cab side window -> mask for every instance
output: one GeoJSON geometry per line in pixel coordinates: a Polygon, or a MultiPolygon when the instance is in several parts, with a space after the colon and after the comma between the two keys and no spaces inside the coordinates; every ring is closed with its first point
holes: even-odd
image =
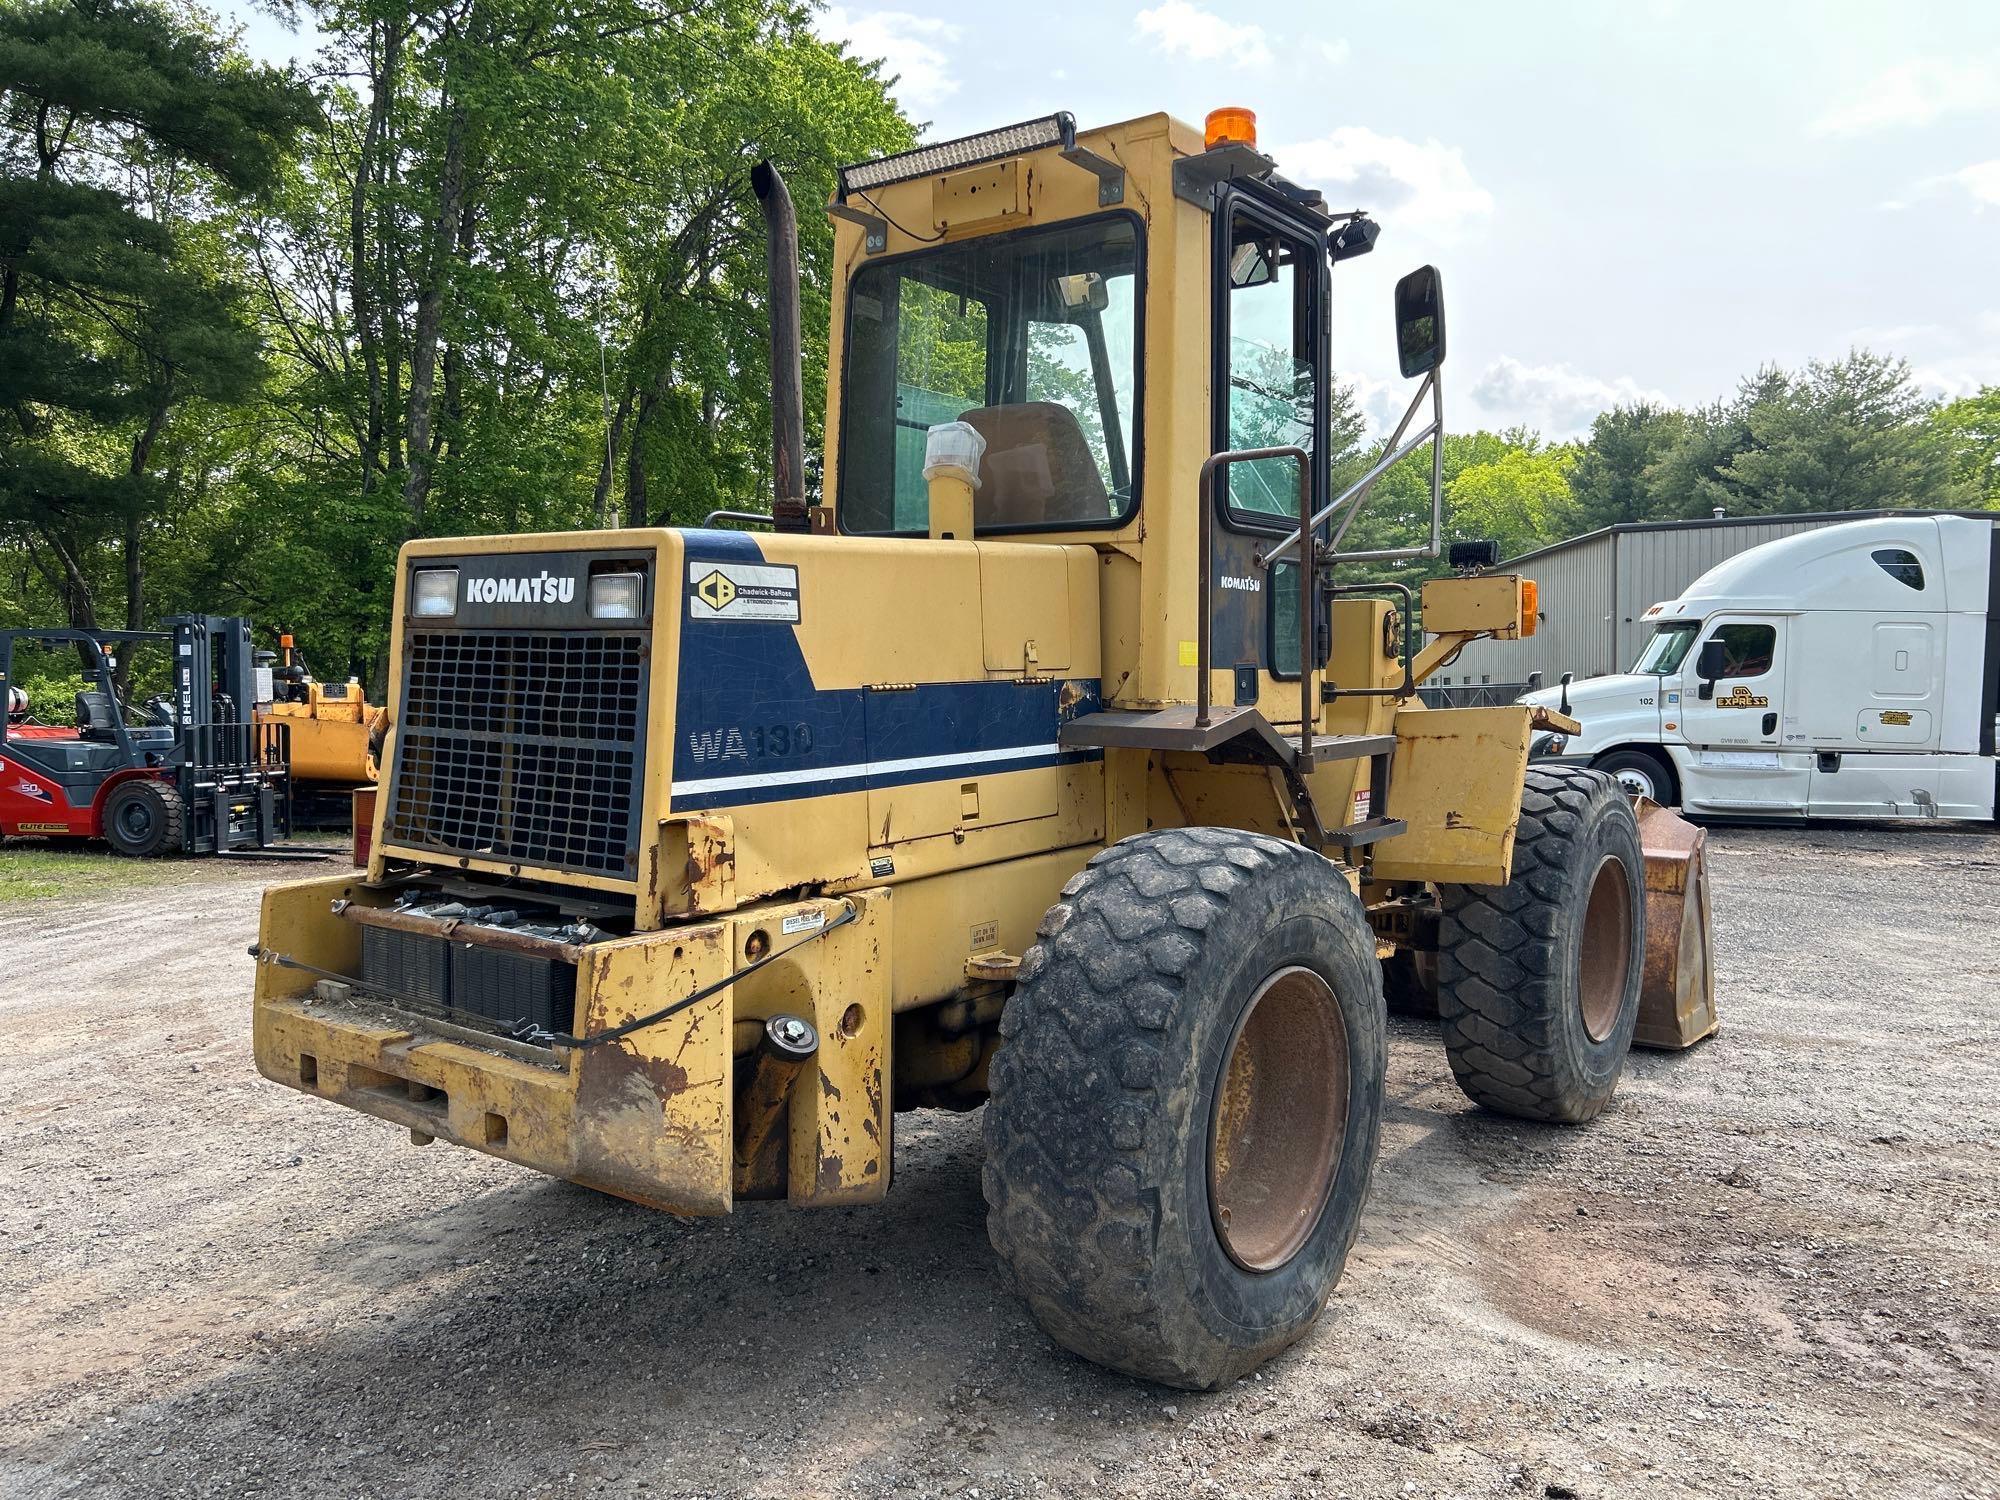
{"type": "Polygon", "coordinates": [[[1871,555],[1874,562],[1892,578],[1912,590],[1922,591],[1925,585],[1923,567],[1920,559],[1910,550],[1891,548],[1874,550],[1871,555]]]}
{"type": "Polygon", "coordinates": [[[1763,675],[1772,669],[1775,654],[1776,628],[1765,624],[1736,623],[1721,625],[1710,638],[1723,644],[1725,663],[1722,678],[1749,678],[1763,675]]]}
{"type": "MultiPolygon", "coordinates": [[[[1226,302],[1227,394],[1219,446],[1233,450],[1285,446],[1313,450],[1316,413],[1315,312],[1318,261],[1312,247],[1294,241],[1239,210],[1232,216],[1227,269],[1230,288],[1226,302]]],[[[1295,460],[1280,458],[1248,461],[1231,467],[1223,476],[1233,521],[1277,526],[1298,515],[1300,475],[1295,460]]]]}

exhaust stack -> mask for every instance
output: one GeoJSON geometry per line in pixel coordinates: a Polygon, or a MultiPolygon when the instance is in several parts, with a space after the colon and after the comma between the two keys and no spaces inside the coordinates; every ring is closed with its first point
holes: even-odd
{"type": "Polygon", "coordinates": [[[768,159],[753,166],[750,181],[766,220],[771,354],[773,446],[773,528],[781,532],[809,531],[803,471],[804,437],[798,243],[796,218],[791,196],[779,172],[768,159]]]}

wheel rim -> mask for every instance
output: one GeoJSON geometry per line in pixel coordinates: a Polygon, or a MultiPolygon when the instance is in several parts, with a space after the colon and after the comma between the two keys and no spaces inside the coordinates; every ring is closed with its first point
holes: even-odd
{"type": "Polygon", "coordinates": [[[1317,972],[1290,966],[1266,978],[1242,1015],[1223,1062],[1211,1120],[1208,1173],[1211,1219],[1226,1254],[1245,1270],[1274,1271],[1292,1259],[1310,1237],[1327,1202],[1342,1153],[1348,1108],[1348,1043],[1344,1019],[1332,989],[1317,972]]]}
{"type": "Polygon", "coordinates": [[[143,842],[151,833],[154,822],[150,806],[141,798],[134,798],[126,801],[119,809],[117,815],[118,828],[124,837],[133,842],[143,842]]]}
{"type": "Polygon", "coordinates": [[[1625,766],[1615,770],[1615,779],[1623,791],[1630,795],[1643,796],[1655,801],[1659,800],[1656,786],[1651,776],[1637,767],[1625,766]]]}
{"type": "Polygon", "coordinates": [[[1584,916],[1579,964],[1579,1000],[1585,1029],[1593,1041],[1605,1041],[1616,1027],[1625,997],[1632,946],[1631,887],[1626,866],[1615,856],[1606,856],[1594,873],[1584,916]]]}

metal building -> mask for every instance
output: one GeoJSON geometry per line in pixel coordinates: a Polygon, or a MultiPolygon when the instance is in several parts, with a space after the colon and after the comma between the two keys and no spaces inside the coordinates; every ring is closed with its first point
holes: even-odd
{"type": "Polygon", "coordinates": [[[1541,672],[1544,685],[1554,685],[1565,671],[1580,679],[1628,670],[1637,659],[1649,631],[1639,621],[1649,605],[1675,597],[1697,577],[1730,556],[1784,536],[1819,527],[1892,514],[1940,514],[1870,510],[1619,524],[1564,541],[1503,563],[1500,569],[1529,577],[1539,584],[1539,628],[1534,636],[1522,641],[1476,641],[1450,665],[1430,680],[1425,696],[1441,703],[1509,702],[1526,689],[1530,673],[1541,672]]]}

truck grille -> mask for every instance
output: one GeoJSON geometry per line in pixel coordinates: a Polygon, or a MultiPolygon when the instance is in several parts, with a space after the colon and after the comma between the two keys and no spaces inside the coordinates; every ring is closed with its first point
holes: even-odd
{"type": "Polygon", "coordinates": [[[392,843],[571,872],[630,879],[636,872],[640,778],[644,763],[646,639],[643,633],[577,635],[548,632],[416,631],[408,637],[385,832],[392,843]]]}

